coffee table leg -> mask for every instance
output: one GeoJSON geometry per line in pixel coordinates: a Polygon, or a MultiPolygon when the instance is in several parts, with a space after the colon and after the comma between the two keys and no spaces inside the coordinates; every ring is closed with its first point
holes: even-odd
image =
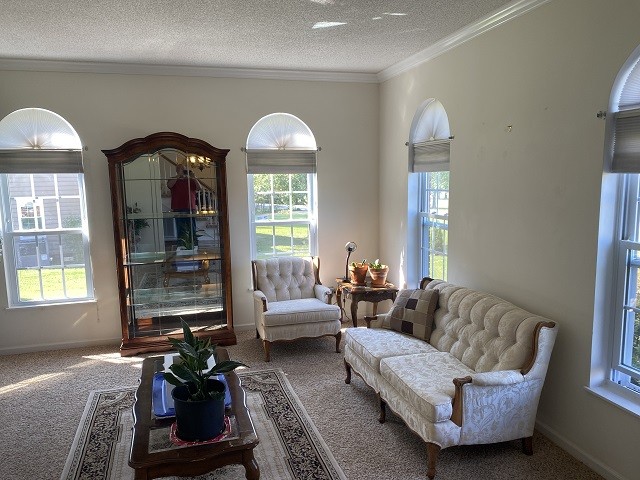
{"type": "Polygon", "coordinates": [[[253,453],[253,449],[243,453],[243,464],[245,468],[246,473],[245,474],[247,480],[259,480],[260,474],[259,467],[255,459],[253,453]]]}

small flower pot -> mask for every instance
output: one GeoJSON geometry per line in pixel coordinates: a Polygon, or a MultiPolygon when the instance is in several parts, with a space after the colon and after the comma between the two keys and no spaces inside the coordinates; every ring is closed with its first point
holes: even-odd
{"type": "Polygon", "coordinates": [[[386,284],[386,280],[389,268],[386,265],[381,268],[369,268],[369,273],[371,277],[371,287],[384,287],[386,284]]]}
{"type": "Polygon", "coordinates": [[[355,266],[351,265],[349,267],[350,281],[351,285],[362,286],[366,285],[366,276],[368,269],[368,265],[360,266],[355,266]]]}

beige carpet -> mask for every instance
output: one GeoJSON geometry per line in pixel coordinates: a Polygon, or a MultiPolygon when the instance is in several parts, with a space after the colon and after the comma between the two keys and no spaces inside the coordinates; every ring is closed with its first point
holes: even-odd
{"type": "MultiPolygon", "coordinates": [[[[59,479],[90,391],[136,384],[140,373],[141,357],[119,357],[117,346],[110,346],[7,356],[0,356],[0,409],[2,453],[0,457],[0,470],[3,480],[59,479]]],[[[334,352],[334,338],[327,338],[279,344],[272,346],[272,362],[264,363],[260,340],[255,340],[255,331],[238,333],[238,344],[229,348],[230,356],[249,365],[254,369],[279,368],[283,370],[316,427],[348,479],[353,480],[426,479],[426,450],[423,442],[389,411],[385,425],[377,422],[378,411],[375,396],[359,377],[355,376],[350,385],[345,385],[342,355],[334,352]]],[[[437,479],[446,480],[498,479],[511,480],[601,479],[597,474],[537,433],[534,438],[534,456],[522,455],[518,441],[486,446],[455,447],[443,450],[439,457],[437,479]]]]}

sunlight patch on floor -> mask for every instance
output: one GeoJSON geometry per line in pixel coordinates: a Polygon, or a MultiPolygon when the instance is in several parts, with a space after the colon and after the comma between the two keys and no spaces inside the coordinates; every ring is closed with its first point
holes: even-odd
{"type": "Polygon", "coordinates": [[[36,383],[49,380],[66,374],[62,372],[58,372],[56,373],[39,375],[23,381],[5,386],[6,387],[0,387],[0,395],[16,390],[27,387],[36,383]]]}

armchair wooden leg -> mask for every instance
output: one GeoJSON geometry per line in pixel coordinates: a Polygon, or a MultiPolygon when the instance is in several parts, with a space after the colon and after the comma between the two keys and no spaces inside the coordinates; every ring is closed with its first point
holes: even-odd
{"type": "Polygon", "coordinates": [[[259,339],[260,337],[259,331],[256,329],[256,339],[259,339]]]}
{"type": "Polygon", "coordinates": [[[335,336],[336,340],[336,353],[340,353],[340,343],[342,334],[340,330],[335,336]]]}
{"type": "Polygon", "coordinates": [[[386,420],[386,403],[381,397],[379,393],[378,392],[377,397],[379,402],[379,406],[380,410],[378,419],[379,423],[384,423],[386,420]]]}
{"type": "Polygon", "coordinates": [[[522,438],[522,450],[524,454],[529,455],[533,455],[533,437],[531,436],[529,437],[522,438]]]}
{"type": "Polygon", "coordinates": [[[427,443],[427,466],[428,468],[427,473],[427,477],[431,480],[435,477],[436,472],[436,468],[437,458],[441,447],[433,443],[427,443]]]}
{"type": "Polygon", "coordinates": [[[267,341],[268,340],[263,340],[263,345],[265,353],[265,362],[270,362],[270,352],[271,342],[267,341]]]}
{"type": "Polygon", "coordinates": [[[351,366],[347,362],[345,358],[344,363],[346,371],[346,377],[345,382],[346,384],[350,384],[351,380],[351,366]]]}

